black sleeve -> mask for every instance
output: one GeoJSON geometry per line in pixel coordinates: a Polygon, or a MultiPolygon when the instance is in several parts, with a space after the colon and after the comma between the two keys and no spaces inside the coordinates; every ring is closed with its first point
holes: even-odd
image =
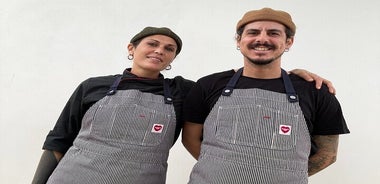
{"type": "Polygon", "coordinates": [[[172,90],[174,98],[173,103],[175,109],[176,115],[176,125],[175,136],[173,144],[175,143],[178,138],[182,128],[183,127],[184,119],[183,115],[184,101],[190,90],[193,86],[194,86],[195,82],[190,80],[184,79],[183,77],[177,76],[172,81],[174,86],[175,86],[173,90],[172,90]]]}
{"type": "Polygon", "coordinates": [[[77,135],[81,127],[81,121],[85,111],[83,108],[83,104],[84,96],[85,92],[86,80],[79,85],[73,93],[70,98],[66,104],[57,121],[53,129],[49,132],[43,145],[43,149],[48,150],[59,151],[57,152],[65,153],[73,143],[73,142],[77,135]]]}
{"type": "Polygon", "coordinates": [[[332,135],[349,133],[350,132],[347,126],[342,110],[341,106],[335,95],[329,93],[327,87],[323,85],[323,88],[317,91],[316,113],[314,126],[312,134],[315,135],[332,135]]]}
{"type": "Polygon", "coordinates": [[[202,87],[198,81],[190,91],[185,101],[184,106],[184,115],[185,121],[196,123],[203,124],[209,113],[208,105],[204,103],[206,102],[205,98],[205,94],[202,87]]]}

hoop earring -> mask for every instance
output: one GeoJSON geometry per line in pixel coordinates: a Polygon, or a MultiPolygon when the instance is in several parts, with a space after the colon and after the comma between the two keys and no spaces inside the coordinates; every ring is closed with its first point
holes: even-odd
{"type": "Polygon", "coordinates": [[[165,68],[165,70],[169,70],[173,67],[170,65],[169,65],[165,68]]]}
{"type": "Polygon", "coordinates": [[[129,54],[127,58],[129,59],[127,60],[133,60],[134,58],[133,54],[129,54]]]}

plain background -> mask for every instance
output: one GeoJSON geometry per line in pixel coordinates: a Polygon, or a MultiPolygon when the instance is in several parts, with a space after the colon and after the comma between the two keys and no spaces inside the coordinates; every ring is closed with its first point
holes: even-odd
{"type": "MultiPolygon", "coordinates": [[[[297,26],[297,31],[293,48],[283,56],[283,68],[288,70],[296,68],[305,68],[332,81],[338,90],[337,97],[341,103],[346,120],[352,133],[340,137],[338,162],[309,179],[312,184],[328,183],[341,184],[377,183],[380,172],[379,145],[380,83],[377,77],[380,65],[380,10],[380,1],[368,0],[356,1],[352,0],[316,1],[292,0],[246,0],[232,1],[210,0],[149,0],[139,1],[116,0],[0,0],[0,167],[0,184],[21,184],[30,183],[42,152],[41,148],[48,131],[52,129],[65,103],[77,85],[88,77],[120,73],[132,64],[127,58],[125,47],[132,36],[146,26],[168,26],[180,35],[184,43],[183,50],[172,65],[172,70],[163,72],[166,77],[180,75],[193,80],[214,72],[242,67],[242,58],[234,42],[235,24],[247,10],[269,7],[290,12],[297,26]]],[[[167,184],[185,184],[195,161],[183,147],[179,139],[172,149],[170,154],[167,184]]]]}

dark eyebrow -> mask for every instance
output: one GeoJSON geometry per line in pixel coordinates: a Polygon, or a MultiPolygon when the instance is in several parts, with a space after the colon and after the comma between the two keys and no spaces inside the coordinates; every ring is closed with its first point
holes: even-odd
{"type": "MultiPolygon", "coordinates": [[[[149,38],[147,39],[153,41],[160,43],[161,43],[161,42],[155,39],[149,38]]],[[[176,47],[176,44],[167,44],[167,46],[171,46],[176,47]]]]}
{"type": "MultiPolygon", "coordinates": [[[[248,29],[245,31],[263,31],[261,29],[251,28],[252,29],[248,29]]],[[[281,30],[279,29],[269,29],[266,31],[277,32],[281,32],[281,30]]]]}
{"type": "Polygon", "coordinates": [[[160,41],[150,38],[146,39],[148,40],[158,42],[160,41]]]}
{"type": "Polygon", "coordinates": [[[281,30],[277,29],[270,29],[267,31],[276,32],[281,32],[281,30]]]}
{"type": "Polygon", "coordinates": [[[262,31],[260,29],[256,29],[252,28],[250,29],[246,29],[246,31],[262,31]]]}

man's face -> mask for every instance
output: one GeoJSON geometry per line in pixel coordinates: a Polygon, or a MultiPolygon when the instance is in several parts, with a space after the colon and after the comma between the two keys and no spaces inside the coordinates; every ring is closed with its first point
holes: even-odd
{"type": "Polygon", "coordinates": [[[256,65],[266,65],[271,63],[275,61],[280,61],[281,56],[285,50],[290,48],[293,43],[293,38],[286,38],[285,26],[279,23],[271,21],[256,21],[246,25],[242,34],[240,38],[237,42],[237,46],[240,47],[241,52],[247,60],[256,65]]]}

